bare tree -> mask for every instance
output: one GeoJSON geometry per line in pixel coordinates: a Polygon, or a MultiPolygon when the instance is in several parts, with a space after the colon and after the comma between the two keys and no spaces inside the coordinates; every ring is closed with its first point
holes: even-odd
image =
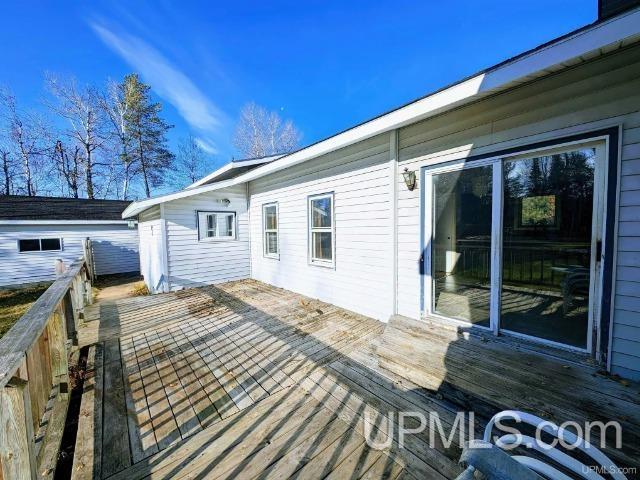
{"type": "Polygon", "coordinates": [[[69,147],[60,140],[55,142],[54,154],[54,158],[57,169],[59,173],[66,185],[69,194],[74,198],[79,198],[82,172],[82,165],[81,150],[78,144],[69,147]]]}
{"type": "MultiPolygon", "coordinates": [[[[37,194],[37,177],[46,175],[46,170],[42,160],[46,157],[46,131],[43,120],[33,112],[22,112],[17,107],[15,97],[7,90],[3,90],[0,94],[0,98],[3,108],[3,118],[7,134],[7,142],[9,146],[6,156],[3,156],[3,163],[6,159],[7,165],[6,175],[9,175],[10,158],[12,153],[19,159],[23,186],[16,186],[15,191],[24,191],[29,197],[37,194]]],[[[15,185],[14,181],[10,182],[15,185]]]]}
{"type": "Polygon", "coordinates": [[[302,136],[291,120],[283,120],[275,111],[269,112],[263,107],[252,102],[245,105],[240,112],[240,117],[234,137],[234,145],[244,157],[251,158],[260,157],[293,151],[299,147],[302,136]]]}
{"type": "Polygon", "coordinates": [[[13,190],[13,178],[14,174],[12,160],[10,152],[6,147],[0,145],[0,155],[2,163],[2,177],[3,181],[2,186],[3,193],[6,195],[11,195],[13,190]]]}
{"type": "Polygon", "coordinates": [[[198,143],[195,137],[191,134],[180,141],[178,145],[176,166],[177,168],[177,179],[176,186],[180,188],[193,183],[203,177],[208,173],[207,160],[207,155],[198,143]]]}
{"type": "Polygon", "coordinates": [[[102,148],[105,141],[104,136],[104,118],[103,111],[100,107],[98,91],[92,86],[78,87],[74,79],[63,81],[52,75],[46,75],[47,87],[56,100],[48,105],[53,111],[68,122],[68,129],[64,132],[67,137],[79,145],[82,153],[82,161],[84,172],[84,182],[88,199],[96,197],[95,181],[96,169],[107,164],[98,161],[97,150],[102,148]]]}

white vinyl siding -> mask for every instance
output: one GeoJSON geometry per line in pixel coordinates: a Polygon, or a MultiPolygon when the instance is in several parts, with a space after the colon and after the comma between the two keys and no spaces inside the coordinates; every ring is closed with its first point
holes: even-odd
{"type": "Polygon", "coordinates": [[[405,167],[419,172],[421,167],[513,147],[618,125],[623,125],[622,140],[617,267],[611,360],[613,372],[640,380],[640,46],[612,56],[455,111],[401,129],[399,133],[398,196],[397,222],[398,240],[398,313],[414,318],[420,317],[420,206],[421,184],[413,191],[406,190],[401,173],[405,167]]]}
{"type": "Polygon", "coordinates": [[[385,134],[277,173],[259,179],[250,183],[250,211],[252,239],[260,239],[262,235],[262,204],[278,201],[278,216],[280,261],[276,262],[264,257],[262,241],[252,241],[252,276],[256,279],[386,321],[391,314],[392,293],[389,283],[392,260],[390,253],[391,231],[391,205],[389,201],[389,135],[385,134]],[[309,263],[308,232],[308,197],[324,192],[333,192],[335,204],[335,268],[319,268],[309,263]]]}
{"type": "Polygon", "coordinates": [[[248,219],[245,185],[241,185],[218,191],[205,193],[165,203],[163,206],[167,240],[167,258],[170,290],[174,290],[182,288],[193,287],[246,278],[250,275],[248,219]],[[224,241],[214,241],[200,240],[198,232],[198,212],[210,212],[235,214],[235,239],[224,239],[224,241]],[[229,200],[230,204],[226,204],[225,200],[229,200]]]}
{"type": "Polygon", "coordinates": [[[54,262],[60,257],[67,265],[82,255],[82,240],[87,237],[92,240],[94,262],[97,275],[130,272],[138,272],[140,268],[138,249],[138,228],[130,229],[126,224],[84,225],[45,225],[21,225],[3,225],[0,229],[0,286],[15,285],[55,280],[54,262]],[[17,243],[21,239],[41,239],[52,238],[61,239],[62,250],[19,252],[17,243]]]}
{"type": "Polygon", "coordinates": [[[262,210],[263,218],[263,230],[264,254],[266,257],[278,259],[279,257],[278,218],[278,203],[270,203],[264,205],[262,210]]]}

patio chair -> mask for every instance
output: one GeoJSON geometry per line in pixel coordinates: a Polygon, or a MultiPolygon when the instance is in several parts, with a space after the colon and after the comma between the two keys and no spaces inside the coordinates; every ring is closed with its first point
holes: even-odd
{"type": "Polygon", "coordinates": [[[575,297],[585,297],[589,295],[590,273],[590,269],[578,266],[570,266],[566,268],[566,274],[561,283],[563,298],[563,313],[566,315],[574,305],[575,297]]]}
{"type": "Polygon", "coordinates": [[[483,441],[474,440],[467,443],[461,456],[460,463],[468,467],[456,480],[473,480],[477,471],[490,480],[570,480],[574,479],[605,480],[596,470],[564,452],[530,436],[510,434],[502,435],[492,443],[492,432],[496,422],[514,420],[540,429],[544,432],[573,446],[592,460],[614,480],[628,480],[618,467],[602,452],[577,435],[548,421],[531,414],[518,411],[508,410],[496,414],[486,425],[483,441]],[[520,454],[511,456],[503,450],[519,445],[537,451],[568,471],[574,473],[573,477],[562,472],[550,464],[539,459],[520,454]]]}

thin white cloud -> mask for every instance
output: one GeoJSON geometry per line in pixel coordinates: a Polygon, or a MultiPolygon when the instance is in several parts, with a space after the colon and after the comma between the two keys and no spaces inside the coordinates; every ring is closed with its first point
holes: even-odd
{"type": "MultiPolygon", "coordinates": [[[[174,106],[185,120],[191,127],[204,133],[211,134],[221,127],[225,119],[224,114],[214,105],[210,101],[187,76],[171,64],[161,53],[138,37],[128,34],[116,33],[102,25],[95,23],[90,23],[91,27],[105,44],[119,55],[132,67],[141,74],[145,81],[151,84],[155,92],[174,106]]],[[[206,146],[211,150],[216,148],[208,141],[206,146]]]]}
{"type": "Polygon", "coordinates": [[[214,144],[208,141],[198,137],[196,137],[195,140],[196,144],[204,151],[209,154],[214,154],[218,153],[218,151],[214,144]]]}

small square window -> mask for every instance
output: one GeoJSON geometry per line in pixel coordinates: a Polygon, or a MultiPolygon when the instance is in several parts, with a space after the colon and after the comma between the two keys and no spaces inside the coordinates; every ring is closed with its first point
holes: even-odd
{"type": "Polygon", "coordinates": [[[231,240],[236,238],[236,212],[198,212],[198,228],[200,240],[231,240]]]}
{"type": "Polygon", "coordinates": [[[22,252],[40,251],[40,243],[39,239],[26,239],[24,240],[19,240],[19,251],[22,252]]]}
{"type": "Polygon", "coordinates": [[[41,239],[41,248],[43,251],[47,251],[60,250],[61,248],[60,239],[58,238],[51,238],[49,239],[41,239]]]}

